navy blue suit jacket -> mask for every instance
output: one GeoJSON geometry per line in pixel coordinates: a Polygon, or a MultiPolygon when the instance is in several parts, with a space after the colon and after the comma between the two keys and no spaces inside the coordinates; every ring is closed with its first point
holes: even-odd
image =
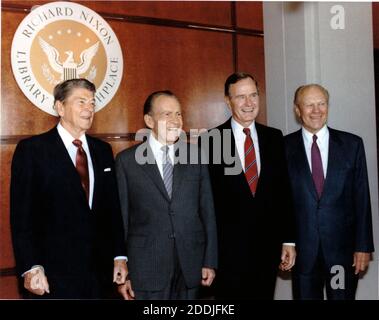
{"type": "Polygon", "coordinates": [[[285,144],[287,160],[291,183],[296,217],[297,233],[296,245],[297,253],[296,267],[300,272],[309,272],[315,262],[320,244],[327,267],[335,265],[352,265],[354,252],[374,252],[372,229],[372,224],[370,198],[366,162],[363,142],[361,138],[355,135],[329,128],[329,144],[328,167],[322,195],[318,200],[306,154],[301,130],[285,136],[285,144]]]}

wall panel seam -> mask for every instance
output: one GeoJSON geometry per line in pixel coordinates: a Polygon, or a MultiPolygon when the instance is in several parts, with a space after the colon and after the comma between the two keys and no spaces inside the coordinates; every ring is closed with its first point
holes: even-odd
{"type": "MultiPolygon", "coordinates": [[[[129,15],[113,14],[101,12],[96,12],[106,20],[111,20],[116,21],[159,26],[200,30],[212,32],[218,32],[223,33],[243,35],[255,37],[263,37],[264,35],[263,31],[254,29],[243,28],[239,28],[236,26],[229,27],[217,25],[200,23],[196,22],[187,21],[183,21],[171,19],[156,18],[144,16],[133,16],[129,15]]],[[[21,12],[28,13],[32,10],[27,7],[23,7],[15,5],[6,5],[1,8],[2,11],[15,12],[21,12]]]]}

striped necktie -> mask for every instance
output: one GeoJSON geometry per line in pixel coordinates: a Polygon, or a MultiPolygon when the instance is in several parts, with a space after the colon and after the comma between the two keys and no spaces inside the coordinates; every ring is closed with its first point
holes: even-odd
{"type": "Polygon", "coordinates": [[[86,153],[82,146],[82,141],[78,139],[74,139],[76,140],[73,140],[73,144],[77,147],[76,162],[76,168],[80,177],[81,183],[86,195],[88,201],[89,197],[89,177],[88,162],[86,153]]]}
{"type": "Polygon", "coordinates": [[[163,181],[168,194],[171,199],[172,194],[173,174],[173,165],[169,156],[169,147],[164,145],[161,149],[163,153],[162,157],[163,173],[163,181]]]}
{"type": "Polygon", "coordinates": [[[256,192],[258,181],[258,170],[257,166],[256,157],[253,141],[251,137],[250,130],[249,128],[244,128],[243,131],[245,133],[246,137],[244,145],[245,165],[245,176],[250,188],[252,194],[254,197],[256,192]]]}

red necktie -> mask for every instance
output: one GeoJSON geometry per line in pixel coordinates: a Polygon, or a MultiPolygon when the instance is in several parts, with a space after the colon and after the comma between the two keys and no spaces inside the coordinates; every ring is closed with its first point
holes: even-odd
{"type": "Polygon", "coordinates": [[[84,150],[82,146],[82,141],[77,139],[76,138],[73,142],[73,143],[78,149],[77,148],[76,161],[76,168],[79,174],[82,186],[86,194],[87,200],[89,199],[89,177],[88,164],[86,152],[84,150]]]}
{"type": "Polygon", "coordinates": [[[312,175],[313,179],[318,196],[319,200],[320,198],[322,193],[324,182],[324,177],[322,161],[321,154],[318,146],[316,140],[317,142],[317,136],[313,134],[313,141],[311,149],[311,155],[312,175]]]}
{"type": "Polygon", "coordinates": [[[246,137],[244,145],[245,163],[245,176],[248,183],[253,196],[255,195],[257,187],[258,179],[258,170],[257,166],[256,157],[253,141],[250,134],[250,129],[248,128],[244,128],[243,131],[245,133],[246,137]]]}

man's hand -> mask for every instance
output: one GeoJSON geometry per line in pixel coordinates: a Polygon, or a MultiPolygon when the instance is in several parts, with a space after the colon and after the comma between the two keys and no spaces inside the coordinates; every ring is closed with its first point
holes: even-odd
{"type": "Polygon", "coordinates": [[[113,281],[119,285],[124,284],[126,280],[128,274],[128,270],[127,266],[126,261],[125,259],[116,259],[118,260],[114,260],[114,264],[113,281]]]}
{"type": "Polygon", "coordinates": [[[40,268],[36,268],[32,270],[31,270],[24,275],[24,287],[29,291],[34,294],[39,295],[43,295],[46,291],[46,293],[50,293],[49,289],[49,285],[46,277],[43,270],[40,268]]]}
{"type": "Polygon", "coordinates": [[[211,268],[202,267],[202,278],[201,285],[210,287],[215,277],[215,270],[211,268]]]}
{"type": "Polygon", "coordinates": [[[352,266],[355,267],[355,273],[356,275],[366,270],[368,266],[370,260],[371,254],[366,252],[355,252],[354,255],[354,262],[352,266]]]}
{"type": "Polygon", "coordinates": [[[127,279],[125,283],[118,286],[118,291],[125,300],[133,300],[135,299],[135,295],[133,289],[132,291],[131,281],[127,279]]]}
{"type": "Polygon", "coordinates": [[[279,266],[279,269],[283,271],[291,271],[291,269],[294,265],[295,263],[296,255],[295,246],[287,245],[283,245],[282,248],[281,262],[279,266]]]}

